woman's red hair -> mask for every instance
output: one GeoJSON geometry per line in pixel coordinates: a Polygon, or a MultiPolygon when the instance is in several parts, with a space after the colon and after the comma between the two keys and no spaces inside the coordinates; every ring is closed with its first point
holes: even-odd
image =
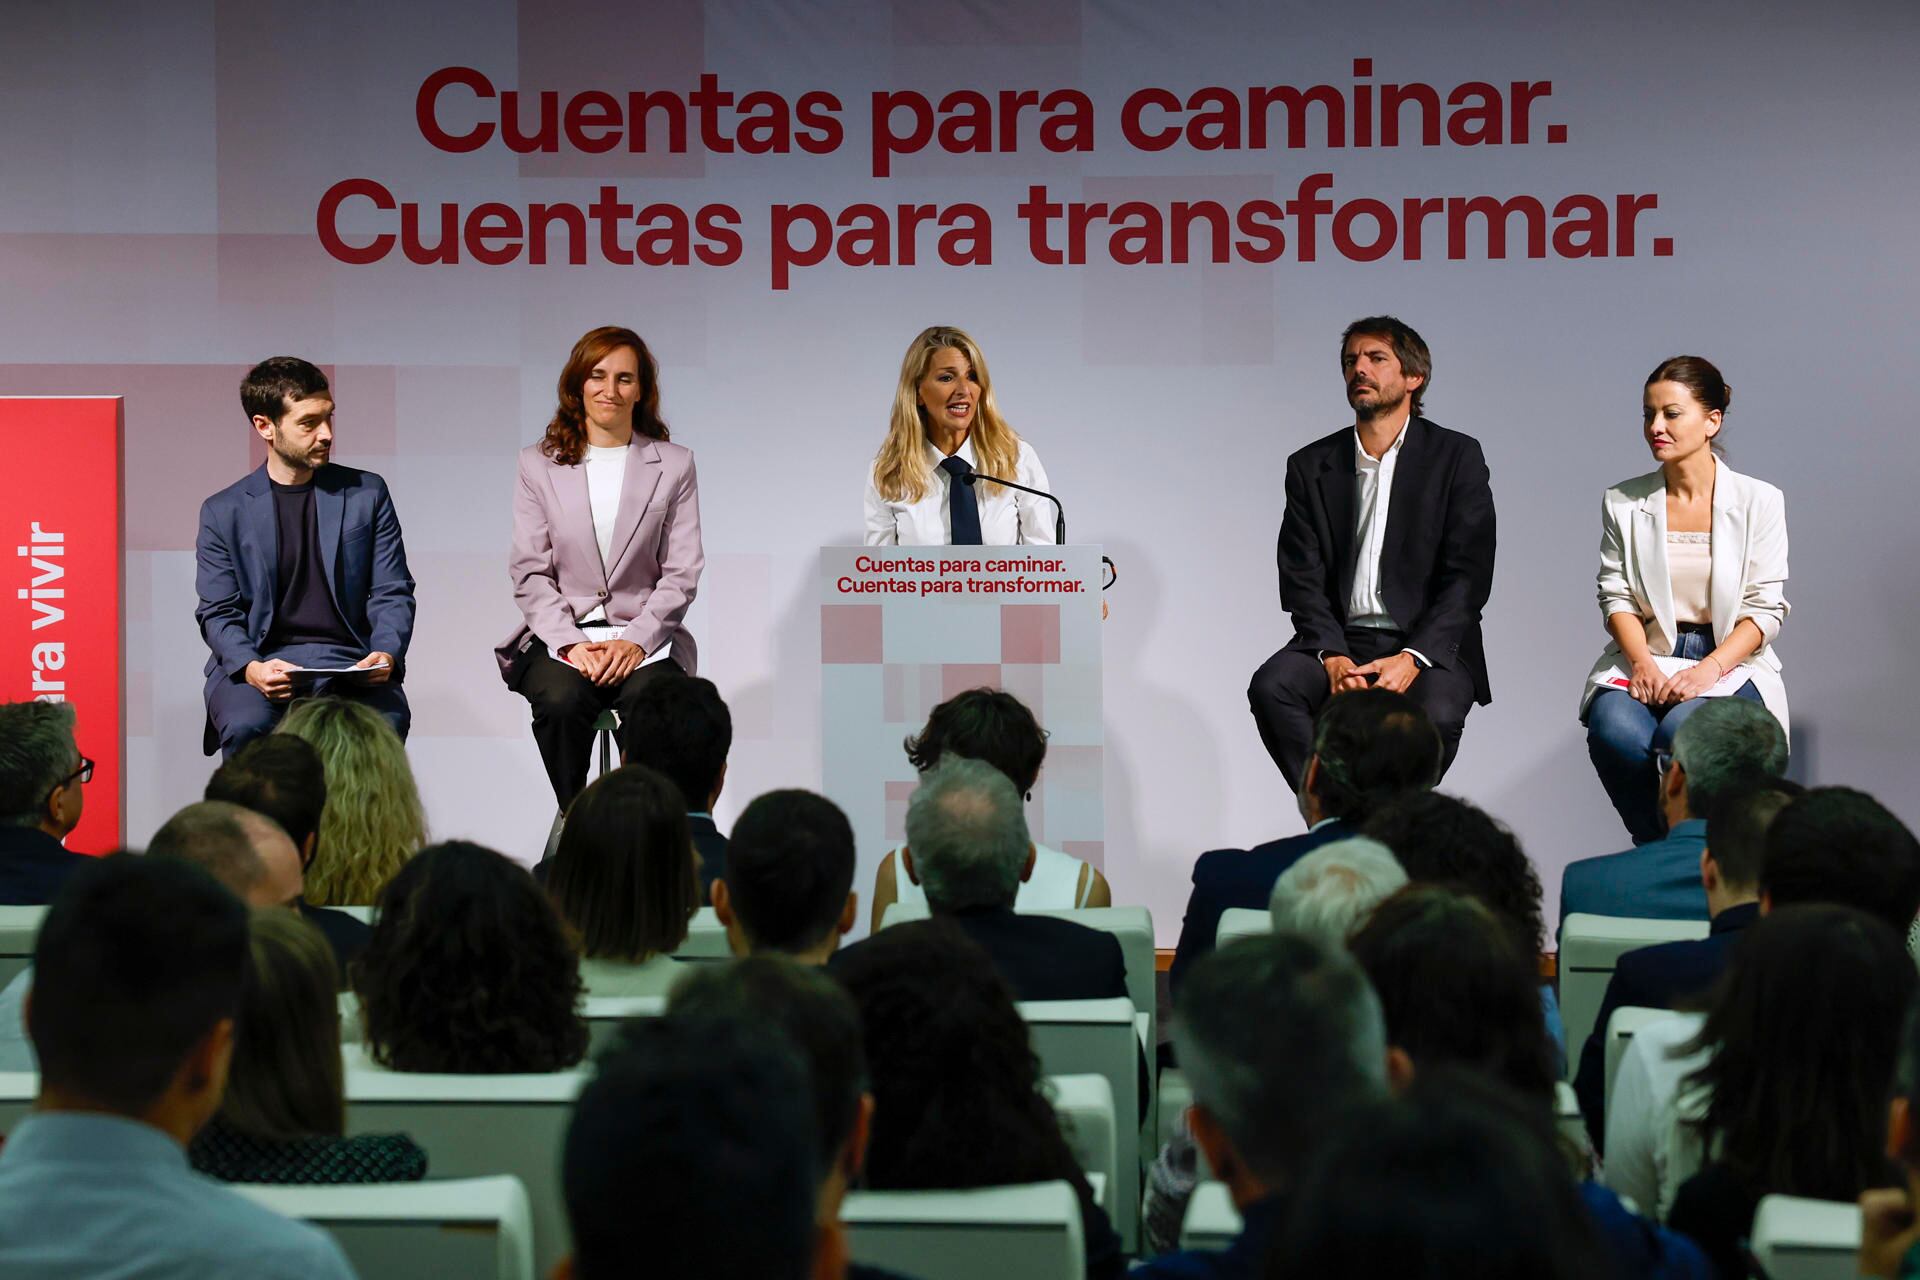
{"type": "Polygon", "coordinates": [[[643,340],[629,328],[606,325],[586,333],[574,346],[558,380],[558,404],[541,443],[541,450],[558,465],[577,465],[585,454],[586,438],[582,388],[592,369],[610,353],[624,347],[634,350],[639,367],[641,392],[635,407],[633,424],[637,434],[661,441],[670,439],[668,427],[659,414],[658,364],[643,340]]]}

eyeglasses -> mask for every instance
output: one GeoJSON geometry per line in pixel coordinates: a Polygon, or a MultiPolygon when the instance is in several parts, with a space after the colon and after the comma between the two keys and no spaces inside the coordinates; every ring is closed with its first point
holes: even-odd
{"type": "Polygon", "coordinates": [[[96,765],[91,759],[81,756],[78,768],[66,776],[49,791],[49,798],[54,790],[58,790],[76,781],[84,785],[91,782],[96,765]]]}

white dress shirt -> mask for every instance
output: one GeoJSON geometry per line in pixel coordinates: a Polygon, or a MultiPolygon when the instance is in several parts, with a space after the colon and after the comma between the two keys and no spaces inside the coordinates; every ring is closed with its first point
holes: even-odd
{"type": "MultiPolygon", "coordinates": [[[[1354,576],[1348,602],[1347,625],[1394,631],[1400,628],[1388,610],[1381,588],[1381,562],[1398,457],[1405,440],[1410,414],[1379,460],[1369,456],[1355,428],[1356,523],[1355,540],[1357,552],[1354,576]]],[[[1425,667],[1432,665],[1423,654],[1411,649],[1405,649],[1425,667]]]]}
{"type": "MultiPolygon", "coordinates": [[[[613,536],[631,448],[630,444],[610,447],[587,446],[583,460],[588,482],[589,499],[596,540],[604,567],[610,561],[613,536]]],[[[583,628],[591,624],[611,629],[614,625],[607,617],[604,606],[598,605],[578,620],[583,628]]]]}
{"type": "MultiPolygon", "coordinates": [[[[879,493],[870,467],[864,503],[866,545],[934,546],[952,544],[949,498],[950,476],[938,466],[945,458],[929,441],[924,447],[932,473],[927,491],[919,501],[889,501],[879,493]]],[[[1055,544],[1056,508],[1049,500],[982,481],[974,486],[982,545],[1055,544]]],[[[1050,493],[1049,479],[1032,448],[1023,439],[1019,444],[1014,474],[1007,479],[1050,493]]],[[[970,436],[954,455],[977,469],[970,436]]]]}

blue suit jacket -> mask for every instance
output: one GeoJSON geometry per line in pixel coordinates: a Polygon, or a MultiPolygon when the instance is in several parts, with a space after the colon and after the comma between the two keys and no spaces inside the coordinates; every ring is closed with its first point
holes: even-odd
{"type": "Polygon", "coordinates": [[[1213,950],[1221,914],[1230,907],[1266,910],[1274,883],[1296,860],[1323,844],[1355,834],[1357,830],[1343,821],[1332,821],[1314,831],[1269,842],[1247,850],[1223,849],[1206,852],[1197,860],[1192,873],[1193,886],[1169,977],[1170,988],[1177,989],[1193,962],[1213,950]]]}
{"type": "Polygon", "coordinates": [[[1708,917],[1705,892],[1700,876],[1700,856],[1706,844],[1706,820],[1690,819],[1674,825],[1667,837],[1618,853],[1572,862],[1564,870],[1560,898],[1560,924],[1575,912],[1612,916],[1706,921],[1708,917]]]}
{"type": "MultiPolygon", "coordinates": [[[[393,654],[398,680],[415,619],[414,583],[407,566],[401,528],[385,483],[377,474],[329,463],[314,472],[315,500],[321,554],[333,600],[361,650],[393,654]]],[[[211,653],[205,669],[210,684],[239,678],[248,663],[272,656],[262,652],[276,607],[279,539],[273,499],[264,465],[202,504],[196,548],[197,621],[211,653]]]]}
{"type": "Polygon", "coordinates": [[[1604,1150],[1605,1038],[1607,1025],[1615,1010],[1624,1007],[1671,1009],[1688,997],[1703,995],[1723,972],[1740,933],[1760,916],[1758,903],[1728,907],[1712,919],[1708,938],[1663,943],[1622,954],[1607,986],[1593,1030],[1580,1052],[1574,1085],[1596,1152],[1604,1150]]]}

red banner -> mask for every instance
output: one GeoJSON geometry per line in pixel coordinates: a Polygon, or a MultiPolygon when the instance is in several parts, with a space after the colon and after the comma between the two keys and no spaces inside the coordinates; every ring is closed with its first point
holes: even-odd
{"type": "Polygon", "coordinates": [[[0,549],[13,548],[0,598],[0,701],[64,701],[74,705],[79,752],[96,763],[79,826],[67,837],[68,848],[91,854],[107,853],[122,845],[124,775],[122,401],[119,397],[30,398],[0,397],[0,549]]]}

